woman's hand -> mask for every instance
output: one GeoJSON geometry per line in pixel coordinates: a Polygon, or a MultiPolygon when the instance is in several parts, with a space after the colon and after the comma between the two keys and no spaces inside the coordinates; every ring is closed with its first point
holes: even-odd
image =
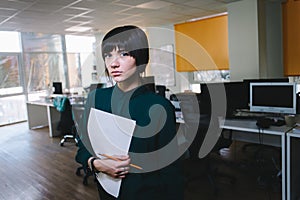
{"type": "Polygon", "coordinates": [[[114,155],[113,157],[119,159],[117,160],[118,161],[107,158],[99,159],[95,160],[93,164],[94,164],[95,169],[110,176],[114,178],[125,178],[125,175],[129,173],[129,169],[130,159],[128,155],[114,155]]]}

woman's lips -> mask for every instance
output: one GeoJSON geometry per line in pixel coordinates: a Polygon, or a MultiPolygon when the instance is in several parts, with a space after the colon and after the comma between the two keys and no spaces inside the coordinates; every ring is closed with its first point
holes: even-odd
{"type": "Polygon", "coordinates": [[[121,75],[122,72],[120,71],[114,71],[110,73],[112,74],[112,76],[116,77],[121,75]]]}

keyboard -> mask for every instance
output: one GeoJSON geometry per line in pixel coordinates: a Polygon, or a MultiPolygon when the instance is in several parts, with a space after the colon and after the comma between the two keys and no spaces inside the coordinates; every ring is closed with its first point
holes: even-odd
{"type": "Polygon", "coordinates": [[[225,117],[228,119],[239,119],[252,120],[256,120],[261,119],[269,116],[265,114],[267,113],[250,112],[246,111],[236,111],[238,112],[234,112],[232,115],[225,117]]]}
{"type": "Polygon", "coordinates": [[[231,116],[227,116],[226,119],[230,119],[251,120],[255,120],[257,121],[265,119],[269,119],[270,121],[270,125],[275,126],[280,126],[285,125],[285,120],[278,116],[275,116],[269,113],[263,113],[251,112],[243,111],[240,111],[236,112],[232,115],[231,116]]]}
{"type": "Polygon", "coordinates": [[[233,115],[231,116],[227,116],[226,119],[233,119],[248,120],[256,120],[264,118],[261,116],[249,116],[243,115],[245,116],[240,115],[242,116],[236,115],[238,116],[233,115]]]}

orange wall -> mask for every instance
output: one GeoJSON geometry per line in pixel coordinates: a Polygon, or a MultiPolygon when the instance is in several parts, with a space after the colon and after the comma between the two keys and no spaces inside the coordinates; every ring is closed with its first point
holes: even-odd
{"type": "Polygon", "coordinates": [[[284,68],[284,72],[285,76],[293,76],[300,75],[300,1],[291,0],[287,0],[287,2],[283,3],[282,7],[283,23],[283,46],[284,68]]]}
{"type": "Polygon", "coordinates": [[[228,39],[228,19],[227,15],[219,16],[205,19],[192,22],[177,24],[174,26],[175,32],[176,54],[176,70],[179,72],[186,72],[202,70],[229,70],[228,39]]]}

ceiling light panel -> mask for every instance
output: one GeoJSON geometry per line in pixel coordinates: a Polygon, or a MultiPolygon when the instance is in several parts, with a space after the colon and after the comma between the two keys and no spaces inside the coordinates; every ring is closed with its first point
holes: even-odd
{"type": "Polygon", "coordinates": [[[64,8],[64,9],[57,11],[54,13],[65,15],[65,16],[70,15],[76,16],[79,15],[84,15],[89,13],[93,11],[91,10],[76,9],[74,8],[64,8]]]}
{"type": "Polygon", "coordinates": [[[150,9],[158,9],[166,7],[171,5],[173,4],[168,2],[162,1],[156,0],[158,1],[152,1],[135,6],[139,8],[150,9]]]}
{"type": "Polygon", "coordinates": [[[113,3],[128,5],[133,6],[135,6],[149,2],[149,0],[129,0],[131,1],[125,0],[118,0],[113,3]]]}
{"type": "Polygon", "coordinates": [[[88,31],[92,29],[92,27],[77,26],[72,26],[74,27],[70,27],[64,30],[71,32],[83,32],[88,31]]]}

